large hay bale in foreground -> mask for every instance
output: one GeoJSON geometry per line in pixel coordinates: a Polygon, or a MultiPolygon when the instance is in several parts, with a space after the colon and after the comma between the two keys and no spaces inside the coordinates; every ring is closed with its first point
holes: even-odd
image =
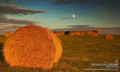
{"type": "Polygon", "coordinates": [[[5,37],[9,37],[13,34],[11,33],[9,33],[7,31],[4,35],[5,37]]]}
{"type": "Polygon", "coordinates": [[[44,69],[48,69],[52,68],[53,64],[53,63],[58,62],[62,54],[62,49],[60,41],[56,35],[50,31],[46,29],[39,26],[35,26],[31,25],[29,26],[23,27],[19,29],[11,36],[9,38],[5,43],[3,51],[5,58],[6,62],[12,66],[31,67],[29,68],[39,68],[39,67],[44,69]]]}
{"type": "Polygon", "coordinates": [[[109,34],[108,33],[105,37],[105,39],[113,39],[114,38],[113,35],[109,34]]]}

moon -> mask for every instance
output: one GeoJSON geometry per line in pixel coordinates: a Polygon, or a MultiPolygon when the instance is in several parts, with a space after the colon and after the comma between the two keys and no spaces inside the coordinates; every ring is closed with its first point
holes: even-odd
{"type": "Polygon", "coordinates": [[[72,17],[75,18],[75,14],[73,14],[72,17]]]}

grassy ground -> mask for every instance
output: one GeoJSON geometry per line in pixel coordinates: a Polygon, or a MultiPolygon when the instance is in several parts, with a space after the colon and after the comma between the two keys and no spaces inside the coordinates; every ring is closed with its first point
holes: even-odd
{"type": "MultiPolygon", "coordinates": [[[[63,49],[63,53],[62,57],[58,63],[54,65],[54,67],[50,70],[43,70],[39,68],[31,69],[33,68],[16,67],[10,67],[4,60],[4,56],[3,58],[2,53],[3,45],[4,43],[7,38],[3,36],[0,36],[0,72],[120,72],[119,70],[115,71],[86,71],[83,69],[88,68],[86,69],[93,68],[106,68],[102,66],[93,66],[90,64],[96,64],[94,63],[101,64],[108,64],[113,63],[111,64],[115,63],[116,59],[117,61],[118,59],[120,64],[120,35],[115,35],[113,40],[106,40],[104,39],[104,35],[99,36],[95,38],[88,36],[73,36],[67,35],[63,35],[58,37],[60,38],[60,39],[62,43],[63,49]]],[[[108,66],[107,68],[109,68],[108,66]]],[[[119,68],[120,70],[120,67],[119,68]]]]}

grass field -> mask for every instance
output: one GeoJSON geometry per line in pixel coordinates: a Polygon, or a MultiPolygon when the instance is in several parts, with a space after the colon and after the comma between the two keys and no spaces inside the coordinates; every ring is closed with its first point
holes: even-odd
{"type": "MultiPolygon", "coordinates": [[[[90,64],[96,64],[94,63],[101,64],[110,64],[110,63],[114,64],[117,59],[120,66],[120,35],[114,35],[115,38],[112,40],[108,40],[104,39],[104,35],[101,35],[95,38],[88,36],[80,36],[74,35],[76,36],[65,35],[59,36],[60,39],[62,43],[63,49],[63,53],[62,57],[58,63],[53,65],[55,66],[50,70],[43,70],[39,68],[34,68],[36,69],[31,68],[17,67],[11,67],[4,61],[4,57],[1,55],[3,54],[2,51],[4,43],[7,38],[1,35],[0,38],[0,72],[120,72],[119,70],[113,71],[86,71],[83,69],[88,68],[86,69],[95,68],[105,68],[107,67],[99,66],[93,66],[90,64]]],[[[120,69],[120,67],[117,68],[120,69]]],[[[107,68],[109,68],[108,66],[107,68]]]]}

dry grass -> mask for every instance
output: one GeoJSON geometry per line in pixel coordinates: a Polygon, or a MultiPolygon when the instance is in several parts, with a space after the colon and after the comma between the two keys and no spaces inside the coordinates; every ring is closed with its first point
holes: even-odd
{"type": "MultiPolygon", "coordinates": [[[[88,36],[83,36],[73,35],[75,36],[67,35],[62,35],[58,37],[60,38],[63,48],[63,54],[59,62],[54,64],[53,68],[49,70],[44,70],[40,68],[32,68],[16,67],[12,67],[10,66],[0,59],[1,61],[0,68],[0,72],[116,72],[120,72],[120,66],[118,68],[119,70],[113,71],[108,70],[108,71],[105,70],[101,71],[98,70],[94,71],[93,70],[89,71],[85,71],[84,69],[86,68],[90,69],[92,68],[101,69],[101,67],[95,66],[91,66],[92,63],[100,63],[100,64],[102,63],[107,64],[114,63],[116,59],[120,61],[120,40],[120,35],[113,35],[114,37],[114,39],[110,40],[104,39],[104,36],[106,35],[97,35],[99,36],[92,38],[94,37],[88,36]]],[[[3,42],[4,37],[0,36],[0,42],[4,43],[3,42]]],[[[120,64],[120,62],[119,61],[119,66],[120,64]]],[[[106,68],[105,66],[104,68],[106,68]]],[[[1,48],[2,50],[2,47],[1,48]]]]}

